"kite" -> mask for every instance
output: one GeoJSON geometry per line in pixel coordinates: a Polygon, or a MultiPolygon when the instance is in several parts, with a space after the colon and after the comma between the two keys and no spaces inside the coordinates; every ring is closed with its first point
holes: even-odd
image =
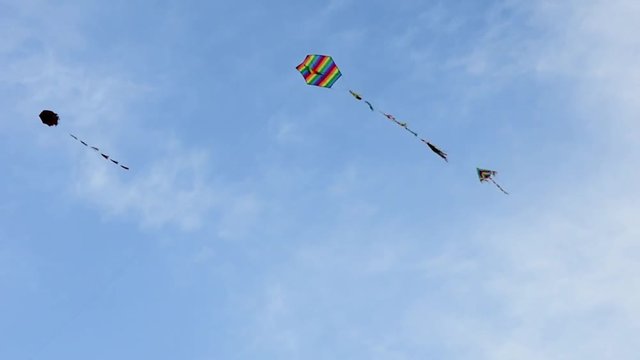
{"type": "Polygon", "coordinates": [[[330,56],[318,55],[307,55],[303,62],[297,66],[297,70],[302,74],[307,84],[322,87],[330,88],[341,76],[341,72],[330,56]]]}
{"type": "Polygon", "coordinates": [[[59,121],[59,115],[54,112],[50,110],[43,110],[39,115],[40,120],[41,119],[42,123],[51,127],[52,126],[57,126],[59,121]]]}
{"type": "MultiPolygon", "coordinates": [[[[340,78],[342,74],[333,60],[332,57],[324,55],[307,55],[302,63],[299,64],[296,68],[301,74],[308,85],[312,85],[320,87],[329,88],[340,78]]],[[[395,123],[427,145],[430,150],[443,159],[448,162],[446,153],[431,143],[419,136],[418,133],[408,128],[406,122],[400,122],[392,115],[379,111],[384,116],[395,123]]],[[[375,111],[374,107],[371,102],[365,100],[362,95],[351,90],[347,90],[357,101],[363,101],[371,111],[375,111]]]]}
{"type": "Polygon", "coordinates": [[[495,182],[493,178],[497,173],[498,172],[492,170],[484,169],[477,168],[477,172],[480,182],[490,181],[491,182],[500,190],[505,194],[508,195],[509,193],[502,188],[499,184],[495,182]]]}
{"type": "MultiPolygon", "coordinates": [[[[58,126],[59,118],[58,114],[50,110],[44,110],[38,115],[42,123],[50,127],[53,126],[58,126]]],[[[109,155],[100,152],[99,148],[94,146],[90,146],[88,143],[83,140],[72,134],[69,134],[73,139],[79,142],[86,147],[89,147],[95,151],[100,153],[100,154],[104,159],[109,160],[115,164],[120,166],[123,170],[129,170],[129,167],[125,166],[121,164],[117,161],[110,158],[109,155]]]]}

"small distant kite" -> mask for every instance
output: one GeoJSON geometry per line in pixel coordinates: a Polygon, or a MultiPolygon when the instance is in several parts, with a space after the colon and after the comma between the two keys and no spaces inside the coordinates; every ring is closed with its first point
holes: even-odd
{"type": "Polygon", "coordinates": [[[38,115],[41,120],[43,124],[50,126],[57,126],[59,121],[59,115],[54,112],[50,110],[44,110],[38,115]]]}
{"type": "MultiPolygon", "coordinates": [[[[59,122],[59,118],[58,114],[50,110],[44,110],[38,115],[42,123],[50,127],[53,126],[57,126],[59,122]]],[[[109,160],[113,163],[120,166],[123,170],[130,170],[127,166],[120,164],[120,162],[110,158],[110,156],[101,152],[99,148],[94,146],[91,146],[86,142],[76,136],[72,134],[69,134],[73,139],[79,142],[86,147],[89,147],[100,154],[104,159],[109,160]]]]}
{"type": "MultiPolygon", "coordinates": [[[[329,88],[340,78],[342,74],[333,60],[332,57],[324,55],[307,55],[302,63],[296,67],[303,77],[308,85],[312,85],[320,87],[329,88]]],[[[448,162],[446,153],[425,139],[421,138],[418,133],[408,128],[407,123],[398,121],[392,115],[379,111],[384,116],[398,125],[428,146],[428,148],[443,159],[448,162]]],[[[363,101],[371,111],[375,111],[373,104],[367,100],[364,99],[362,95],[351,90],[347,90],[357,101],[363,101]]]]}
{"type": "Polygon", "coordinates": [[[509,193],[502,188],[499,184],[495,182],[494,177],[497,173],[498,172],[492,170],[484,169],[477,168],[477,172],[480,182],[490,181],[491,182],[499,189],[505,194],[508,195],[509,193]]]}

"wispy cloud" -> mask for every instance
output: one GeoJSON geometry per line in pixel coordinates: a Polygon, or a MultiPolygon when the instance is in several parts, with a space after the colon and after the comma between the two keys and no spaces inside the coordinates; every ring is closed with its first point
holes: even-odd
{"type": "MultiPolygon", "coordinates": [[[[638,249],[637,216],[639,212],[634,180],[640,173],[629,167],[628,160],[640,154],[637,142],[624,134],[637,134],[637,122],[629,120],[640,117],[640,106],[629,101],[629,96],[640,84],[637,67],[639,43],[635,35],[640,8],[636,2],[622,0],[611,2],[538,2],[530,9],[528,21],[543,34],[521,52],[515,63],[520,70],[550,76],[560,76],[570,82],[578,114],[597,125],[597,130],[611,142],[603,151],[615,153],[621,150],[628,152],[623,158],[609,157],[600,169],[610,173],[575,174],[576,177],[587,176],[591,179],[577,188],[566,187],[525,211],[487,223],[474,239],[490,256],[476,258],[478,269],[486,269],[463,285],[484,296],[484,301],[494,298],[498,315],[464,314],[452,307],[437,324],[445,324],[442,339],[459,339],[454,345],[468,348],[478,359],[569,359],[633,358],[638,350],[629,334],[636,332],[640,314],[640,283],[634,278],[640,267],[635,259],[638,249]],[[457,326],[450,327],[451,318],[457,318],[457,326]]],[[[493,45],[481,44],[481,49],[500,49],[502,38],[491,36],[493,45]]],[[[410,318],[418,318],[425,314],[417,310],[410,318]]],[[[486,58],[495,59],[494,54],[488,53],[486,58]]],[[[416,331],[423,327],[413,322],[416,331]]],[[[421,308],[432,315],[434,310],[421,308]]]]}
{"type": "Polygon", "coordinates": [[[637,19],[640,14],[640,4],[629,0],[604,1],[594,0],[586,4],[578,1],[570,1],[559,4],[544,2],[536,10],[536,20],[544,27],[553,31],[552,38],[540,49],[540,53],[533,57],[536,71],[554,76],[563,76],[576,82],[575,93],[582,98],[581,104],[586,113],[600,116],[590,116],[602,130],[615,130],[614,138],[624,137],[633,141],[638,141],[637,131],[629,131],[629,127],[637,129],[637,114],[640,112],[636,96],[640,88],[640,70],[636,65],[640,59],[640,39],[634,34],[638,31],[637,19]]]}
{"type": "Polygon", "coordinates": [[[165,154],[152,162],[150,166],[139,169],[133,169],[128,173],[124,173],[119,169],[97,162],[83,168],[80,176],[75,185],[78,193],[84,198],[113,215],[140,219],[143,226],[160,227],[166,224],[174,224],[185,230],[192,230],[200,227],[211,210],[221,199],[216,193],[208,173],[208,159],[205,152],[183,149],[177,144],[165,150],[165,154]]]}

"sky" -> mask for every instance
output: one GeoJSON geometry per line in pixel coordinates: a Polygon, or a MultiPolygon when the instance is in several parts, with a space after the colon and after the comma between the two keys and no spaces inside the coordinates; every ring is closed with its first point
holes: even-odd
{"type": "Polygon", "coordinates": [[[329,1],[67,0],[0,0],[0,162],[0,359],[425,359],[635,359],[640,350],[636,335],[640,330],[640,192],[637,184],[640,153],[640,67],[640,3],[634,0],[471,0],[329,1]],[[330,90],[306,85],[295,68],[307,54],[331,54],[344,75],[330,90]],[[378,108],[395,115],[449,154],[447,164],[406,133],[349,96],[348,89],[361,93],[378,108]],[[131,167],[127,173],[68,137],[72,132],[131,167]],[[493,169],[509,197],[477,179],[476,167],[493,169]],[[61,126],[48,129],[37,118],[43,108],[58,112],[61,126]]]}

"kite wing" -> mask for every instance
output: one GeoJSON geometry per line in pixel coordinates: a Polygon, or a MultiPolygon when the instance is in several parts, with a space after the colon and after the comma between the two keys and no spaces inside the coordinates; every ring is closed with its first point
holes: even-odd
{"type": "Polygon", "coordinates": [[[302,63],[297,66],[297,70],[301,73],[307,84],[316,86],[329,88],[341,77],[341,73],[337,66],[333,60],[332,57],[324,55],[307,55],[302,63]]]}
{"type": "Polygon", "coordinates": [[[59,121],[59,115],[54,112],[50,110],[43,110],[39,115],[40,120],[41,119],[42,123],[47,125],[50,126],[57,126],[59,121]]]}

